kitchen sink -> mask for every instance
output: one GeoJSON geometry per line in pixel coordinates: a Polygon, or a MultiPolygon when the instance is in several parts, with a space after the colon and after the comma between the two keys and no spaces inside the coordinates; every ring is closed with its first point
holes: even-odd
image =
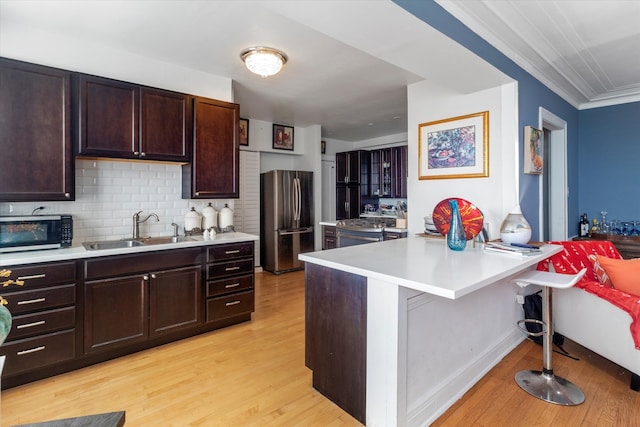
{"type": "Polygon", "coordinates": [[[142,242],[146,245],[166,244],[171,243],[177,243],[189,241],[194,241],[194,239],[184,236],[163,236],[159,237],[151,237],[142,239],[142,242]]]}
{"type": "Polygon", "coordinates": [[[146,245],[142,241],[130,239],[124,240],[99,241],[91,242],[84,242],[83,245],[87,250],[102,250],[111,249],[128,248],[142,246],[146,245]]]}
{"type": "Polygon", "coordinates": [[[194,239],[183,236],[161,236],[159,237],[151,237],[139,239],[134,239],[112,240],[104,241],[84,242],[83,245],[86,249],[91,251],[98,250],[118,249],[123,248],[129,248],[143,246],[164,244],[185,242],[190,241],[194,241],[194,239]]]}

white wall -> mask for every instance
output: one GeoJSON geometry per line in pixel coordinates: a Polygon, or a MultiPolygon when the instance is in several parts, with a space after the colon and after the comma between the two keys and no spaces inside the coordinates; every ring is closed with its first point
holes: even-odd
{"type": "Polygon", "coordinates": [[[82,39],[70,38],[32,28],[21,27],[10,21],[5,21],[0,28],[0,56],[56,67],[68,70],[91,74],[196,95],[232,102],[233,100],[231,79],[187,68],[114,49],[95,43],[90,43],[82,39]]]}
{"type": "Polygon", "coordinates": [[[419,233],[424,230],[424,216],[432,213],[435,206],[441,200],[451,197],[460,197],[473,203],[483,212],[491,238],[498,238],[500,224],[506,215],[517,203],[517,126],[517,88],[515,83],[470,94],[455,93],[427,82],[421,82],[408,87],[408,178],[409,234],[419,233]],[[418,125],[422,123],[479,112],[489,110],[489,177],[483,178],[433,179],[425,180],[418,180],[418,125]]]}

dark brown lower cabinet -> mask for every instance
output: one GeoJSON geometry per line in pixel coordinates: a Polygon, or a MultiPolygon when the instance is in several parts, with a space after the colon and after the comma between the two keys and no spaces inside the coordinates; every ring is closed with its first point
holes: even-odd
{"type": "Polygon", "coordinates": [[[151,271],[120,277],[111,277],[85,282],[84,314],[84,352],[89,353],[137,343],[159,335],[202,323],[202,264],[193,265],[201,260],[200,249],[181,250],[113,257],[87,261],[87,271],[98,275],[114,275],[132,272],[146,267],[151,271]],[[192,264],[180,268],[181,263],[192,264]]]}
{"type": "Polygon", "coordinates": [[[312,380],[313,387],[358,420],[364,424],[366,419],[366,366],[367,286],[365,277],[307,263],[305,269],[305,364],[313,371],[312,380]]]}
{"type": "Polygon", "coordinates": [[[45,378],[181,339],[249,320],[254,309],[254,241],[166,250],[10,267],[8,279],[25,281],[24,286],[5,287],[0,294],[7,299],[9,309],[13,315],[13,326],[7,340],[0,348],[0,354],[7,357],[2,375],[1,388],[8,388],[45,378]]]}

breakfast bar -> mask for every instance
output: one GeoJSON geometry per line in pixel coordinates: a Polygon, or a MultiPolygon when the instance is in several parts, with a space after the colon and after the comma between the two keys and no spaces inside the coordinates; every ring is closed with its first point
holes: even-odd
{"type": "Polygon", "coordinates": [[[474,248],[470,241],[463,252],[449,251],[444,240],[418,237],[409,238],[303,254],[298,257],[305,262],[306,300],[306,364],[313,372],[313,387],[368,426],[403,426],[424,425],[432,422],[459,398],[490,369],[524,339],[515,322],[521,318],[521,308],[516,302],[516,295],[522,291],[514,282],[518,275],[535,268],[537,263],[560,251],[560,246],[544,245],[540,254],[529,256],[516,256],[483,252],[481,243],[474,248]]]}

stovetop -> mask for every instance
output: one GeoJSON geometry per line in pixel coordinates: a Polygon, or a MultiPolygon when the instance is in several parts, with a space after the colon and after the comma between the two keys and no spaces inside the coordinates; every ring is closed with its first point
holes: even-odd
{"type": "Polygon", "coordinates": [[[381,232],[385,230],[383,228],[394,227],[396,222],[395,219],[385,218],[355,218],[353,219],[341,220],[337,221],[336,226],[338,228],[346,230],[381,232]]]}

